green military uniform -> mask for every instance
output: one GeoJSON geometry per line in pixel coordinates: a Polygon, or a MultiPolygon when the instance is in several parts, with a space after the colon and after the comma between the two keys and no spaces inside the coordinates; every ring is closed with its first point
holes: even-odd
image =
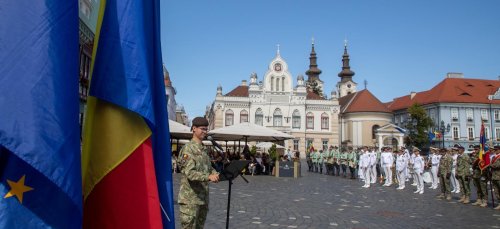
{"type": "Polygon", "coordinates": [[[450,180],[449,180],[451,173],[451,168],[453,161],[452,157],[447,153],[441,158],[439,165],[439,169],[438,174],[440,175],[441,195],[438,197],[445,197],[446,195],[446,199],[451,200],[450,180]]]}
{"type": "Polygon", "coordinates": [[[312,157],[311,156],[312,153],[308,151],[307,153],[306,151],[306,159],[308,166],[308,170],[310,173],[313,169],[312,157]]]}
{"type": "Polygon", "coordinates": [[[479,159],[477,154],[473,156],[471,161],[473,161],[472,167],[473,171],[472,177],[473,183],[476,188],[477,196],[477,200],[471,205],[476,205],[487,206],[488,192],[487,193],[486,176],[487,174],[485,170],[484,174],[479,167],[478,162],[479,164],[479,159]]]}
{"type": "Polygon", "coordinates": [[[355,179],[355,172],[357,160],[357,156],[355,152],[353,151],[352,151],[348,153],[347,158],[348,163],[351,176],[351,179],[355,179]]]}
{"type": "Polygon", "coordinates": [[[348,172],[346,172],[348,161],[348,153],[346,151],[342,151],[339,156],[339,158],[342,170],[343,176],[346,177],[346,173],[348,172]]]}
{"type": "Polygon", "coordinates": [[[457,158],[457,162],[456,175],[459,182],[460,186],[463,190],[463,195],[459,202],[462,202],[466,204],[469,203],[470,193],[470,182],[469,177],[472,175],[470,169],[471,171],[471,162],[469,157],[467,154],[461,153],[457,158]]]}
{"type": "Polygon", "coordinates": [[[327,150],[325,151],[326,161],[326,173],[327,175],[331,175],[333,171],[333,154],[334,152],[332,148],[331,150],[327,150]]]}
{"type": "MultiPolygon", "coordinates": [[[[492,174],[492,178],[491,176],[493,187],[494,185],[495,193],[497,200],[500,200],[500,154],[497,154],[492,160],[490,165],[492,174]]],[[[500,204],[494,209],[500,210],[500,204]]]]}
{"type": "Polygon", "coordinates": [[[339,160],[339,156],[340,154],[338,150],[339,149],[333,149],[332,152],[333,175],[340,175],[340,165],[338,164],[339,160]]]}
{"type": "Polygon", "coordinates": [[[320,174],[322,174],[324,165],[325,152],[321,151],[319,152],[318,153],[318,165],[320,174]]]}
{"type": "Polygon", "coordinates": [[[320,152],[316,151],[312,153],[312,156],[311,154],[314,170],[314,172],[318,172],[319,167],[318,165],[319,153],[320,152]]]}
{"type": "Polygon", "coordinates": [[[212,168],[207,149],[205,146],[192,140],[182,148],[179,155],[179,165],[181,169],[181,179],[178,200],[180,212],[181,224],[182,228],[203,228],[208,211],[209,197],[209,191],[208,187],[209,179],[209,175],[218,173],[212,168]]]}

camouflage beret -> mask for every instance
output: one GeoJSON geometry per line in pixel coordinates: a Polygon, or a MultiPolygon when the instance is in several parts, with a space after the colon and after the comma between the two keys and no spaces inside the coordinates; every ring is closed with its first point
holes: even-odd
{"type": "Polygon", "coordinates": [[[203,117],[197,117],[192,120],[192,126],[208,126],[209,124],[207,119],[203,117]]]}

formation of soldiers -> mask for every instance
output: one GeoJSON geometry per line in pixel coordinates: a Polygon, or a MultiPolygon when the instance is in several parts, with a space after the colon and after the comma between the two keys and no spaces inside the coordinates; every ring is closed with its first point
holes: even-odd
{"type": "Polygon", "coordinates": [[[340,148],[331,146],[327,150],[311,150],[305,154],[310,173],[311,172],[354,179],[358,178],[364,182],[362,188],[369,188],[377,183],[387,187],[397,184],[397,190],[405,190],[406,183],[412,181],[412,186],[416,186],[415,193],[424,194],[424,182],[430,184],[429,189],[440,189],[440,193],[437,197],[444,200],[451,200],[453,194],[460,194],[459,202],[465,204],[471,204],[471,183],[476,188],[477,198],[471,205],[488,207],[488,192],[496,197],[495,204],[499,203],[494,209],[500,210],[500,146],[492,147],[485,155],[485,160],[490,162],[488,167],[481,169],[479,155],[479,146],[475,146],[473,152],[469,154],[465,153],[465,149],[461,146],[440,149],[431,147],[429,155],[421,156],[420,149],[415,147],[410,150],[403,147],[397,151],[389,147],[384,147],[380,151],[374,147],[362,147],[355,149],[351,147],[340,148]],[[492,185],[489,189],[487,184],[492,185]]]}

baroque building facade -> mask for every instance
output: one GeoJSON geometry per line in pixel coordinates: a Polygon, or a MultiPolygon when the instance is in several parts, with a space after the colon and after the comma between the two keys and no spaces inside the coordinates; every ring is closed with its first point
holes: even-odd
{"type": "MultiPolygon", "coordinates": [[[[210,130],[243,122],[248,122],[271,128],[293,135],[295,139],[284,141],[284,146],[303,153],[311,144],[316,148],[325,148],[331,145],[339,145],[338,126],[338,113],[340,109],[336,92],[332,92],[331,97],[327,99],[307,89],[306,82],[303,75],[299,75],[294,79],[289,71],[288,64],[280,54],[279,49],[269,65],[263,78],[260,82],[256,73],[251,73],[249,82],[243,80],[241,84],[226,94],[223,94],[222,86],[218,87],[214,102],[207,109],[206,116],[210,122],[210,130]]],[[[319,87],[323,88],[323,82],[318,78],[321,71],[317,67],[317,59],[313,42],[310,58],[310,66],[306,73],[310,82],[315,80],[319,87]]]]}

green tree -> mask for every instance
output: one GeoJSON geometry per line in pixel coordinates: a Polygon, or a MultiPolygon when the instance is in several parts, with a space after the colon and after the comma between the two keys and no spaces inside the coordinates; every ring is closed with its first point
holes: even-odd
{"type": "Polygon", "coordinates": [[[319,87],[318,81],[314,80],[310,82],[308,81],[306,81],[306,86],[308,91],[312,91],[314,93],[318,95],[322,98],[324,98],[324,95],[321,87],[319,87]]]}
{"type": "Polygon", "coordinates": [[[276,144],[273,144],[269,149],[268,151],[269,155],[272,160],[272,161],[276,161],[278,158],[278,156],[276,144]]]}
{"type": "Polygon", "coordinates": [[[254,145],[253,145],[250,150],[250,154],[253,156],[255,156],[257,151],[257,147],[254,145]]]}
{"type": "Polygon", "coordinates": [[[406,145],[411,145],[416,147],[421,148],[425,147],[429,145],[429,140],[427,132],[428,129],[433,126],[433,122],[431,118],[427,114],[423,108],[417,103],[415,103],[407,109],[410,116],[410,118],[406,124],[406,128],[409,132],[409,133],[405,140],[406,145]]]}

